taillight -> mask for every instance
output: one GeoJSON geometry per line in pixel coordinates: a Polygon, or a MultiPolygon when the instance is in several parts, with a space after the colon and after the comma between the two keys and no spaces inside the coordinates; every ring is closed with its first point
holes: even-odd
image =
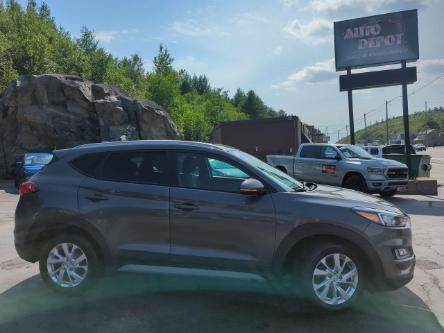
{"type": "Polygon", "coordinates": [[[26,181],[22,183],[21,182],[19,189],[19,193],[21,196],[26,195],[32,193],[34,193],[38,191],[38,187],[34,182],[30,181],[26,181]]]}

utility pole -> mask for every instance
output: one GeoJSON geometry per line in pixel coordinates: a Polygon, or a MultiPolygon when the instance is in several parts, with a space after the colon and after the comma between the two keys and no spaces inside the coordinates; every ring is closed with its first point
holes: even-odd
{"type": "MultiPolygon", "coordinates": [[[[409,169],[409,174],[412,175],[411,167],[410,144],[410,132],[409,123],[408,104],[407,83],[403,81],[402,86],[402,98],[403,114],[403,118],[405,137],[405,149],[406,163],[409,169]]],[[[406,68],[406,62],[404,59],[401,64],[402,65],[402,69],[405,70],[406,68]]]]}
{"type": "Polygon", "coordinates": [[[426,113],[428,109],[427,105],[427,101],[425,101],[425,111],[426,113]]]}
{"type": "Polygon", "coordinates": [[[386,109],[385,108],[386,118],[386,143],[388,146],[389,142],[389,135],[388,118],[388,103],[389,103],[386,99],[385,103],[386,109]]]}
{"type": "MultiPolygon", "coordinates": [[[[355,143],[355,134],[354,125],[353,108],[353,104],[352,89],[348,89],[348,98],[349,116],[350,136],[350,144],[354,145],[355,143]]],[[[350,78],[351,76],[351,68],[347,68],[347,76],[348,74],[350,78]]]]}
{"type": "Polygon", "coordinates": [[[337,139],[338,143],[340,139],[340,131],[338,128],[338,141],[337,139]]]}
{"type": "Polygon", "coordinates": [[[346,124],[346,130],[347,138],[349,135],[348,128],[348,124],[346,124]]]}
{"type": "Polygon", "coordinates": [[[365,140],[367,146],[368,144],[368,142],[367,129],[366,113],[364,113],[364,117],[365,131],[365,140]]]}

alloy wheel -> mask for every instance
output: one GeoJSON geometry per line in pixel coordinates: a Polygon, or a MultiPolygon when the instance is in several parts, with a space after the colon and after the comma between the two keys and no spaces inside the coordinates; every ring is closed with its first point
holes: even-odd
{"type": "Polygon", "coordinates": [[[323,303],[334,306],[343,304],[350,300],[353,297],[357,290],[358,284],[358,269],[353,260],[346,255],[341,253],[333,253],[325,256],[317,263],[313,272],[312,281],[312,286],[316,296],[323,303]]]}
{"type": "Polygon", "coordinates": [[[47,259],[47,267],[48,275],[55,284],[63,288],[71,288],[80,285],[85,279],[88,272],[88,260],[84,251],[78,246],[72,243],[60,243],[53,247],[49,253],[47,259]]]}

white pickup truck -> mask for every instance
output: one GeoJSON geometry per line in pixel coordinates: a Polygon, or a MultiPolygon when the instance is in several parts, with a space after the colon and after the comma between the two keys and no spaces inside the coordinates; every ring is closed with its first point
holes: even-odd
{"type": "Polygon", "coordinates": [[[408,186],[408,169],[406,165],[396,161],[380,158],[374,158],[360,147],[351,145],[331,144],[302,144],[299,148],[296,156],[267,155],[267,161],[269,164],[299,180],[310,182],[319,183],[343,187],[371,193],[379,193],[383,196],[391,196],[395,194],[399,188],[408,186]]]}

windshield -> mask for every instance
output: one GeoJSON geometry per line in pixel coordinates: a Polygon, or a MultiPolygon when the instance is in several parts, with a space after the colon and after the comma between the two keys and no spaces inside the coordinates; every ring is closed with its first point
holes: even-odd
{"type": "Polygon", "coordinates": [[[289,191],[293,191],[304,188],[304,184],[300,182],[289,176],[285,173],[273,167],[257,158],[242,151],[238,150],[233,150],[229,152],[239,158],[240,158],[259,170],[266,175],[271,178],[289,191]]]}
{"type": "Polygon", "coordinates": [[[34,155],[26,154],[24,158],[24,165],[44,165],[48,164],[51,160],[53,156],[52,154],[39,154],[34,155]]]}
{"type": "Polygon", "coordinates": [[[338,146],[338,148],[346,158],[351,158],[368,159],[372,159],[373,157],[368,152],[361,148],[357,146],[347,145],[343,145],[345,146],[338,146]]]}

